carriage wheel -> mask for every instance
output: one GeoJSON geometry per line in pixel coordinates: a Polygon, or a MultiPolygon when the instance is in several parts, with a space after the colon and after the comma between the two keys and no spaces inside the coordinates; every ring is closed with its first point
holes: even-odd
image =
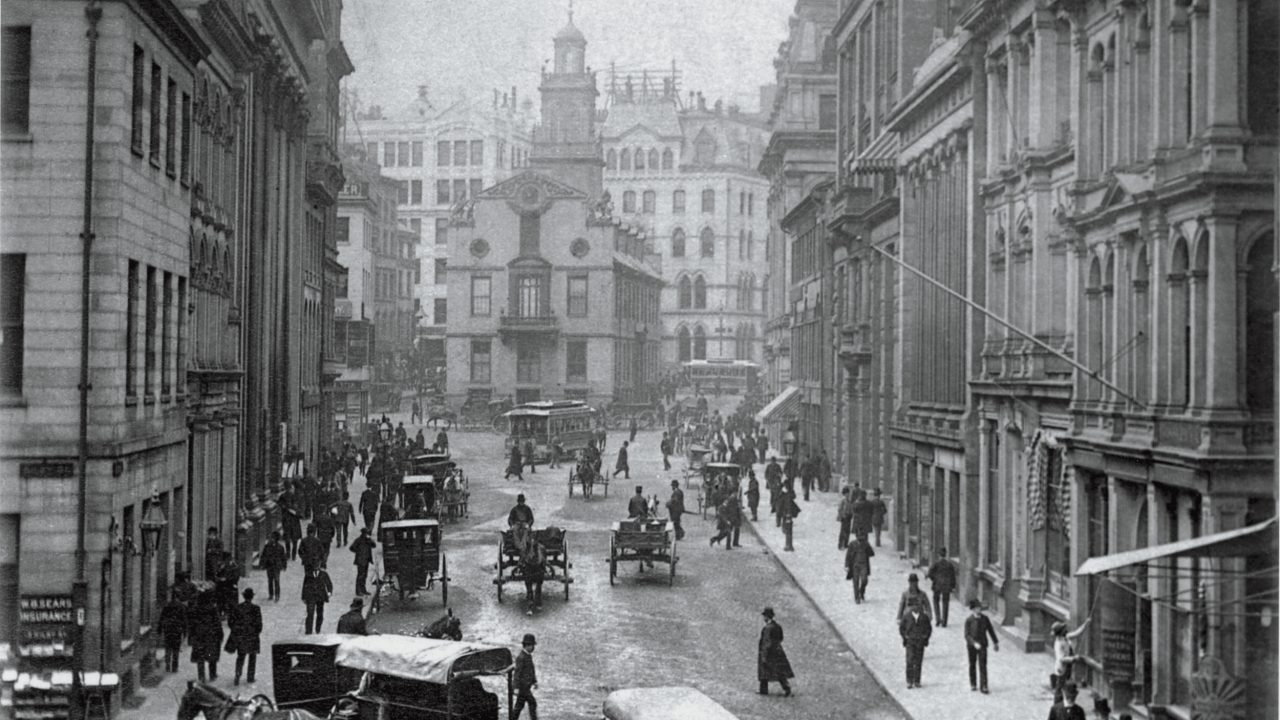
{"type": "MultiPolygon", "coordinates": [[[[442,591],[442,602],[445,608],[448,608],[448,584],[449,580],[447,572],[447,557],[442,551],[440,565],[440,576],[442,591]]],[[[674,571],[674,563],[673,568],[674,571]]]]}
{"type": "Polygon", "coordinates": [[[380,600],[382,593],[383,579],[377,579],[374,583],[375,586],[372,594],[371,605],[371,614],[376,614],[380,609],[380,600]]]}
{"type": "Polygon", "coordinates": [[[572,497],[573,493],[575,477],[575,471],[571,469],[569,476],[568,488],[569,492],[569,496],[572,497]]]}
{"type": "Polygon", "coordinates": [[[610,561],[609,576],[610,586],[614,585],[617,573],[617,556],[616,539],[611,536],[610,543],[610,561]]]}
{"type": "Polygon", "coordinates": [[[252,703],[258,703],[263,705],[271,711],[276,711],[276,706],[272,699],[266,695],[260,693],[252,696],[249,700],[252,703]]]}
{"type": "Polygon", "coordinates": [[[677,560],[676,549],[676,541],[673,540],[670,547],[669,568],[669,586],[673,586],[675,577],[677,560]]]}
{"type": "Polygon", "coordinates": [[[568,571],[570,567],[567,541],[563,543],[561,557],[563,563],[562,576],[564,587],[564,598],[566,602],[570,599],[570,576],[568,571]]]}
{"type": "Polygon", "coordinates": [[[508,434],[509,430],[509,419],[502,415],[496,415],[491,420],[490,424],[493,431],[498,434],[504,436],[508,434]]]}
{"type": "Polygon", "coordinates": [[[500,534],[498,545],[497,577],[495,582],[497,587],[497,600],[500,605],[503,600],[503,564],[502,539],[500,534]]]}

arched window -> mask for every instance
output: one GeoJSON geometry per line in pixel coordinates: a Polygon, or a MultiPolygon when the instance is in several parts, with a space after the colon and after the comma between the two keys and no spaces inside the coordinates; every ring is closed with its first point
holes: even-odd
{"type": "Polygon", "coordinates": [[[746,256],[748,260],[753,260],[754,248],[753,231],[748,230],[747,235],[747,243],[746,256]]]}
{"type": "Polygon", "coordinates": [[[699,274],[693,284],[693,304],[695,309],[705,309],[707,306],[706,283],[703,277],[699,274]]]}
{"type": "Polygon", "coordinates": [[[620,159],[619,170],[631,170],[631,155],[629,149],[623,149],[620,154],[620,159]]]}
{"type": "Polygon", "coordinates": [[[672,234],[672,246],[671,253],[672,257],[684,257],[686,252],[686,238],[685,233],[682,228],[676,228],[672,234]]]}
{"type": "Polygon", "coordinates": [[[652,190],[647,190],[643,192],[642,199],[642,212],[649,214],[652,214],[656,212],[656,192],[652,190]]]}
{"type": "Polygon", "coordinates": [[[754,311],[755,279],[753,274],[747,276],[746,285],[746,294],[744,308],[749,311],[754,311]]]}
{"type": "MultiPolygon", "coordinates": [[[[1115,311],[1115,252],[1109,252],[1104,267],[1102,281],[1102,353],[1099,357],[1095,369],[1101,369],[1100,373],[1102,377],[1114,383],[1116,365],[1112,358],[1115,350],[1114,345],[1115,341],[1114,332],[1116,324],[1115,311]]],[[[1108,397],[1113,396],[1113,391],[1107,390],[1104,395],[1108,397]]]]}
{"type": "Polygon", "coordinates": [[[623,192],[623,202],[622,211],[625,213],[634,213],[636,210],[636,194],[631,189],[623,192]]]}
{"type": "Polygon", "coordinates": [[[1140,248],[1134,266],[1132,282],[1132,334],[1134,346],[1131,384],[1135,397],[1145,404],[1149,396],[1150,331],[1150,270],[1146,246],[1140,248]]]}
{"type": "Polygon", "coordinates": [[[1272,234],[1267,233],[1254,241],[1246,259],[1244,336],[1245,346],[1245,399],[1250,411],[1270,411],[1274,406],[1275,380],[1274,370],[1275,350],[1275,314],[1277,310],[1277,281],[1273,271],[1274,253],[1272,234]]]}
{"type": "Polygon", "coordinates": [[[1208,294],[1209,260],[1208,249],[1210,238],[1208,231],[1203,229],[1194,242],[1191,269],[1189,273],[1189,307],[1188,324],[1190,328],[1188,343],[1190,358],[1188,365],[1190,374],[1188,404],[1202,408],[1208,400],[1208,346],[1211,336],[1208,314],[1209,302],[1208,294]]]}
{"type": "Polygon", "coordinates": [[[685,212],[686,202],[686,195],[684,190],[674,190],[672,197],[672,212],[681,214],[685,212]]]}
{"type": "Polygon", "coordinates": [[[678,307],[681,309],[688,309],[692,307],[692,285],[689,277],[683,275],[678,282],[678,307]]]}
{"type": "Polygon", "coordinates": [[[663,151],[662,160],[662,170],[668,170],[673,169],[674,155],[671,149],[668,148],[663,151]]]}
{"type": "Polygon", "coordinates": [[[700,324],[695,329],[693,336],[693,359],[706,360],[706,335],[704,330],[700,324]]]}
{"type": "Polygon", "coordinates": [[[634,153],[634,162],[635,170],[639,171],[645,169],[645,154],[643,150],[637,148],[634,153]]]}
{"type": "Polygon", "coordinates": [[[678,331],[677,340],[679,361],[684,362],[692,359],[692,354],[691,337],[689,331],[686,327],[681,326],[678,331]]]}
{"type": "Polygon", "coordinates": [[[715,235],[713,230],[709,227],[705,227],[700,234],[700,255],[704,258],[710,258],[714,257],[715,251],[715,235]]]}
{"type": "Polygon", "coordinates": [[[612,149],[609,149],[606,154],[606,168],[609,170],[616,170],[618,159],[616,150],[612,149]]]}
{"type": "Polygon", "coordinates": [[[648,165],[651,170],[655,170],[659,168],[658,150],[651,148],[648,152],[648,165]]]}
{"type": "MultiPolygon", "coordinates": [[[[1095,372],[1102,370],[1103,336],[1102,270],[1099,261],[1095,256],[1090,263],[1086,291],[1087,313],[1087,348],[1088,366],[1095,372]]],[[[1088,378],[1086,398],[1094,400],[1101,398],[1101,385],[1094,380],[1088,378]]]]}

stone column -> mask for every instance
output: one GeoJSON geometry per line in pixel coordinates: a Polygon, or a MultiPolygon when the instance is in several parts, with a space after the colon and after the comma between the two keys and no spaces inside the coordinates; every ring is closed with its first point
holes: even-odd
{"type": "Polygon", "coordinates": [[[1203,294],[1208,302],[1203,314],[1207,323],[1205,373],[1205,406],[1217,409],[1235,409],[1238,405],[1238,315],[1237,294],[1240,276],[1237,272],[1238,219],[1218,216],[1206,219],[1208,237],[1201,240],[1208,242],[1207,292],[1203,294]]]}
{"type": "Polygon", "coordinates": [[[1032,131],[1030,146],[1037,148],[1051,147],[1056,142],[1060,118],[1056,103],[1059,82],[1069,82],[1070,69],[1058,67],[1058,23],[1053,13],[1047,10],[1041,9],[1034,11],[1033,20],[1035,31],[1035,49],[1031,75],[1034,81],[1029,108],[1032,131]]]}
{"type": "MultiPolygon", "coordinates": [[[[1237,676],[1245,674],[1246,644],[1244,636],[1245,620],[1238,615],[1244,611],[1244,604],[1233,604],[1244,596],[1244,582],[1240,575],[1245,569],[1244,560],[1234,558],[1201,560],[1207,572],[1215,574],[1219,579],[1206,583],[1205,601],[1207,605],[1221,607],[1221,614],[1206,615],[1208,645],[1206,653],[1223,661],[1230,673],[1237,676]]],[[[1202,533],[1210,534],[1244,527],[1248,502],[1243,498],[1207,495],[1202,497],[1202,533]]]]}

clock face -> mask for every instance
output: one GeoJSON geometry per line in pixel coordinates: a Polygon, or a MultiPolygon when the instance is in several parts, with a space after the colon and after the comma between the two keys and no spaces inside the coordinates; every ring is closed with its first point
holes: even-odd
{"type": "Polygon", "coordinates": [[[487,241],[482,238],[475,238],[470,245],[470,251],[473,256],[477,258],[484,258],[489,253],[490,247],[487,241]]]}
{"type": "Polygon", "coordinates": [[[519,193],[519,202],[526,207],[533,208],[542,202],[542,191],[535,185],[529,184],[522,187],[519,193]]]}
{"type": "Polygon", "coordinates": [[[577,238],[572,243],[570,249],[571,253],[574,257],[581,258],[587,255],[590,250],[590,245],[585,238],[577,238]]]}

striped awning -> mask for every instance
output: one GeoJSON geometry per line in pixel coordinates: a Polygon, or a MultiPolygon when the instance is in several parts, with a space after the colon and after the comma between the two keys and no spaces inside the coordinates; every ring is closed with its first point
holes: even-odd
{"type": "Polygon", "coordinates": [[[1204,536],[1091,558],[1082,564],[1075,572],[1075,576],[1097,575],[1112,570],[1166,558],[1195,557],[1242,557],[1275,552],[1277,545],[1276,531],[1277,519],[1273,517],[1257,524],[1204,536]]]}
{"type": "Polygon", "coordinates": [[[850,169],[853,174],[873,174],[894,171],[897,166],[899,143],[897,133],[889,132],[882,132],[868,147],[853,160],[850,169]]]}
{"type": "Polygon", "coordinates": [[[775,418],[779,420],[786,419],[794,419],[800,400],[800,387],[789,386],[780,393],[755,415],[755,422],[760,423],[765,423],[775,418]]]}

